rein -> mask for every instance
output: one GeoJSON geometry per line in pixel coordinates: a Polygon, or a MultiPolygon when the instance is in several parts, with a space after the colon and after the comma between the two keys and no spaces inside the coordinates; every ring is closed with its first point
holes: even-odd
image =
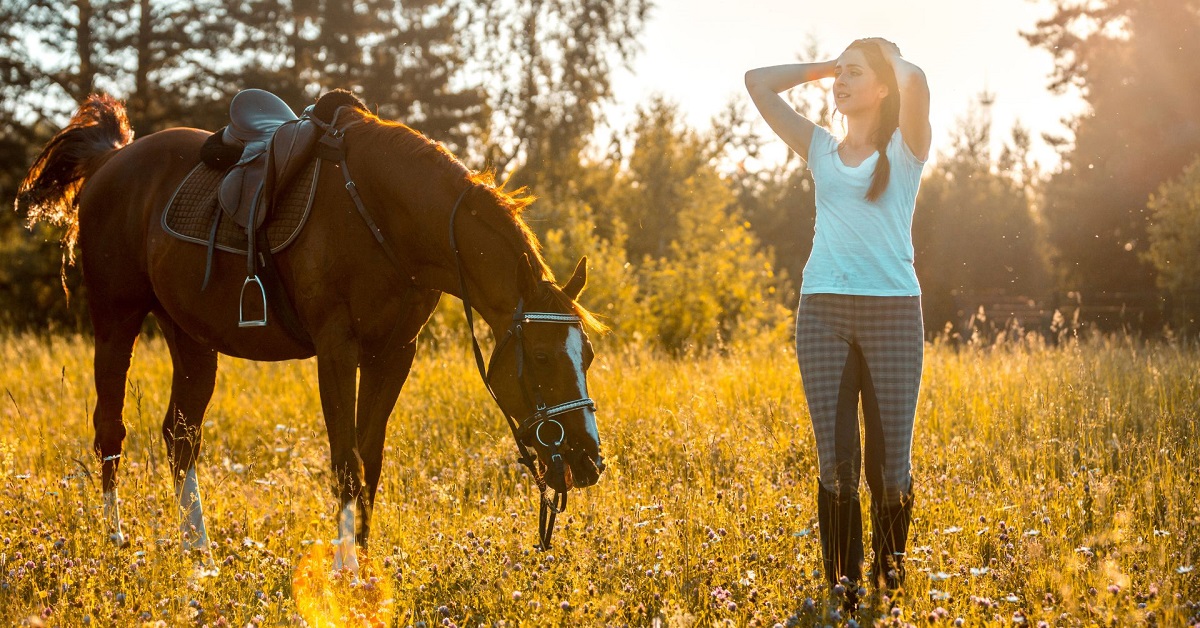
{"type": "MultiPolygon", "coordinates": [[[[548,471],[565,480],[565,462],[558,449],[566,439],[565,427],[553,417],[570,412],[596,407],[593,400],[587,397],[546,407],[537,389],[533,388],[532,396],[526,381],[524,369],[524,326],[530,324],[581,324],[580,316],[572,314],[545,312],[525,312],[523,299],[519,299],[509,331],[493,350],[493,363],[509,339],[516,340],[517,377],[527,401],[536,411],[520,423],[504,410],[491,385],[489,375],[491,364],[485,366],[482,352],[474,332],[473,316],[461,254],[458,247],[454,228],[458,210],[467,194],[475,186],[469,186],[459,195],[451,211],[449,236],[459,276],[462,300],[476,364],[486,389],[506,418],[518,449],[517,461],[527,467],[537,483],[540,501],[538,550],[549,550],[557,514],[566,511],[568,493],[549,488],[536,466],[537,458],[524,443],[531,433],[550,453],[551,464],[548,471]],[[557,439],[550,440],[543,437],[543,428],[552,424],[558,428],[557,439]]],[[[319,158],[337,162],[346,182],[345,187],[362,219],[392,264],[416,286],[415,276],[386,240],[363,202],[349,171],[343,144],[346,129],[361,122],[355,121],[341,128],[335,126],[343,107],[339,107],[329,124],[310,117],[325,133],[320,140],[319,158]]]]}
{"type": "Polygon", "coordinates": [[[496,345],[493,351],[491,362],[495,361],[510,339],[516,340],[517,377],[528,404],[536,411],[520,423],[502,408],[490,382],[491,363],[485,367],[482,352],[474,332],[474,322],[466,278],[454,228],[459,207],[472,186],[462,190],[452,209],[450,219],[449,238],[459,276],[461,296],[477,368],[489,393],[506,418],[518,449],[517,461],[527,467],[538,486],[540,499],[539,518],[539,543],[536,547],[543,551],[550,548],[553,530],[557,514],[566,511],[568,493],[549,488],[544,478],[536,470],[536,458],[523,443],[530,433],[550,452],[551,465],[549,471],[561,478],[565,477],[565,463],[558,449],[565,439],[565,428],[553,417],[570,412],[595,407],[594,401],[587,397],[547,407],[535,387],[532,396],[524,374],[524,326],[532,323],[555,324],[581,324],[581,319],[573,314],[546,312],[525,312],[523,299],[519,299],[508,333],[496,345]],[[559,431],[557,440],[548,443],[542,434],[542,428],[552,423],[559,431]]]}

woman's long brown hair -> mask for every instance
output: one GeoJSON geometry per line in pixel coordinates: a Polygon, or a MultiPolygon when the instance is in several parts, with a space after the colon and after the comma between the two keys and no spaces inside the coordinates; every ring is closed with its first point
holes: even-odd
{"type": "Polygon", "coordinates": [[[877,200],[887,188],[890,172],[890,163],[886,150],[891,138],[899,125],[900,97],[897,80],[893,69],[884,57],[879,45],[874,42],[860,39],[853,42],[846,50],[857,49],[863,53],[869,65],[879,79],[887,85],[888,93],[881,105],[879,116],[879,123],[872,137],[872,143],[880,155],[874,170],[871,183],[866,193],[866,199],[873,202],[877,200]]]}

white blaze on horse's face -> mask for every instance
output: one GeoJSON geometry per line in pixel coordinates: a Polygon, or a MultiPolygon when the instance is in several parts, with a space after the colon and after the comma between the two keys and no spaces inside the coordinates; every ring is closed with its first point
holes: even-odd
{"type": "MultiPolygon", "coordinates": [[[[584,345],[585,341],[582,329],[575,326],[569,327],[565,345],[565,349],[569,359],[574,368],[577,385],[580,395],[586,398],[587,390],[584,357],[584,345]]],[[[590,438],[598,445],[600,440],[594,411],[589,408],[583,410],[585,430],[590,438]]]]}

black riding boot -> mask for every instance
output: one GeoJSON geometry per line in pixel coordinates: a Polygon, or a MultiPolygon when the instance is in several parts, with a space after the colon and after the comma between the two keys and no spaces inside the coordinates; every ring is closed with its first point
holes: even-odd
{"type": "Polygon", "coordinates": [[[904,561],[912,510],[913,497],[911,493],[902,496],[901,505],[888,507],[872,500],[872,544],[874,552],[872,567],[872,578],[877,587],[889,591],[895,591],[903,585],[905,577],[905,568],[904,561]]]}
{"type": "Polygon", "coordinates": [[[831,587],[841,584],[846,588],[844,606],[851,613],[857,605],[858,584],[862,574],[863,548],[863,535],[861,507],[856,493],[838,496],[818,485],[818,510],[819,532],[824,562],[824,572],[831,587]]]}

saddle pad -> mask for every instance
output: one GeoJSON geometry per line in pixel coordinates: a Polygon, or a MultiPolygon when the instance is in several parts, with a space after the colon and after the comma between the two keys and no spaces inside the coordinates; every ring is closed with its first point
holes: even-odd
{"type": "MultiPolygon", "coordinates": [[[[207,245],[214,220],[219,220],[215,243],[217,249],[233,253],[247,254],[247,238],[245,230],[222,212],[217,201],[218,188],[227,171],[218,170],[201,163],[191,171],[173,195],[162,217],[162,227],[167,233],[184,241],[207,245]]],[[[277,199],[260,230],[264,229],[272,252],[281,251],[295,239],[309,216],[319,176],[320,160],[314,160],[277,199]]]]}

